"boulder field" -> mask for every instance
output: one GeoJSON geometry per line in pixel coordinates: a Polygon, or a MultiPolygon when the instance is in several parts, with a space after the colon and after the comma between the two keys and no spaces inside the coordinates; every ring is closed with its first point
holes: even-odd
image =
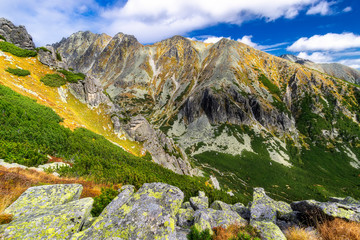
{"type": "Polygon", "coordinates": [[[219,226],[227,227],[232,224],[251,225],[257,228],[260,232],[262,239],[269,240],[277,240],[286,239],[283,233],[286,229],[292,226],[309,226],[313,223],[337,217],[352,221],[360,222],[360,202],[350,197],[344,198],[330,198],[328,202],[318,202],[314,200],[307,200],[289,203],[274,200],[267,196],[263,188],[255,188],[253,194],[253,201],[246,206],[241,203],[231,205],[220,201],[215,201],[209,206],[209,201],[203,192],[199,192],[199,196],[191,197],[189,201],[184,202],[184,194],[179,188],[163,183],[147,183],[135,192],[134,186],[128,185],[124,186],[119,190],[119,194],[102,212],[99,217],[93,218],[90,213],[93,203],[93,198],[79,199],[82,191],[82,186],[78,184],[62,184],[31,187],[6,209],[4,213],[13,215],[13,221],[8,224],[0,225],[0,239],[151,239],[185,240],[191,226],[195,226],[199,231],[219,226]]]}

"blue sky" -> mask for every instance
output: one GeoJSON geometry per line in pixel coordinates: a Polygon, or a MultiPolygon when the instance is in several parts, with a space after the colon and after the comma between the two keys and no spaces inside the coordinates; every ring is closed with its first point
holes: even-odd
{"type": "Polygon", "coordinates": [[[80,30],[88,30],[98,33],[105,33],[112,35],[121,32],[134,35],[141,43],[147,44],[159,41],[175,35],[182,35],[189,38],[209,42],[215,42],[224,37],[243,42],[254,47],[275,55],[289,53],[318,62],[338,62],[360,69],[360,1],[356,0],[210,0],[113,0],[109,1],[93,0],[0,0],[0,17],[4,17],[12,21],[17,25],[25,25],[35,42],[37,46],[54,43],[80,30]]]}

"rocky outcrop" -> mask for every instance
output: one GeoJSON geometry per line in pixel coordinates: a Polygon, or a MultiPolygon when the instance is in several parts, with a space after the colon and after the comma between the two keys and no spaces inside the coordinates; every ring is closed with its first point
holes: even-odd
{"type": "Polygon", "coordinates": [[[162,132],[154,129],[144,117],[140,115],[136,116],[137,117],[132,117],[130,121],[124,128],[127,133],[131,138],[144,144],[144,148],[152,154],[153,161],[177,173],[181,174],[192,175],[196,173],[191,167],[188,161],[186,156],[180,148],[174,144],[175,143],[162,132]]]}
{"type": "Polygon", "coordinates": [[[330,198],[329,202],[322,203],[312,200],[294,202],[290,205],[283,202],[276,201],[267,196],[263,188],[254,188],[253,201],[246,208],[241,202],[233,205],[218,201],[214,201],[209,208],[207,198],[203,192],[188,202],[183,202],[185,196],[179,188],[163,183],[146,183],[136,193],[134,186],[126,185],[119,190],[119,194],[102,212],[99,217],[93,218],[89,213],[94,200],[90,198],[79,199],[82,189],[82,185],[74,184],[54,185],[34,187],[30,188],[16,201],[6,209],[5,213],[12,214],[14,219],[11,223],[0,226],[0,239],[115,239],[151,239],[186,240],[192,226],[201,231],[209,229],[211,234],[213,228],[221,226],[225,228],[234,224],[243,226],[249,224],[259,231],[262,239],[269,240],[286,240],[283,233],[290,227],[306,227],[311,225],[311,219],[320,222],[328,219],[341,218],[351,221],[360,222],[360,202],[350,197],[344,198],[330,198]],[[199,200],[203,200],[204,204],[193,204],[199,200]],[[192,206],[196,206],[196,211],[192,206]]]}
{"type": "Polygon", "coordinates": [[[25,27],[26,26],[19,25],[21,26],[16,26],[10,21],[4,18],[0,18],[0,35],[4,37],[7,41],[12,43],[21,48],[31,50],[35,48],[35,45],[30,34],[29,35],[25,27]]]}
{"type": "Polygon", "coordinates": [[[145,184],[134,194],[132,194],[133,188],[127,187],[123,190],[117,198],[112,201],[90,228],[72,239],[97,239],[114,238],[125,239],[176,239],[176,231],[175,227],[176,221],[176,214],[180,207],[184,197],[183,193],[177,188],[166,184],[158,183],[153,183],[149,184],[145,184]]]}
{"type": "Polygon", "coordinates": [[[47,45],[47,46],[38,49],[38,51],[39,61],[44,64],[50,67],[58,68],[63,69],[68,69],[68,67],[65,61],[65,59],[61,58],[59,59],[56,52],[52,46],[47,45]]]}
{"type": "Polygon", "coordinates": [[[82,186],[77,184],[69,184],[65,185],[54,185],[34,187],[30,188],[26,191],[11,205],[3,212],[13,215],[13,221],[6,225],[2,229],[2,236],[6,239],[70,239],[74,233],[80,231],[90,214],[93,202],[92,198],[79,199],[82,190],[82,186]]]}

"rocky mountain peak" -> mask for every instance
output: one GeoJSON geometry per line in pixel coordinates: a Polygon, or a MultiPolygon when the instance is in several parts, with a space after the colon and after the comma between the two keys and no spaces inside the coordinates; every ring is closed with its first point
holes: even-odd
{"type": "Polygon", "coordinates": [[[0,35],[2,35],[7,41],[12,43],[21,48],[27,49],[31,50],[35,48],[35,44],[34,43],[31,35],[27,32],[26,27],[22,25],[16,26],[10,21],[4,18],[0,18],[0,35]]]}

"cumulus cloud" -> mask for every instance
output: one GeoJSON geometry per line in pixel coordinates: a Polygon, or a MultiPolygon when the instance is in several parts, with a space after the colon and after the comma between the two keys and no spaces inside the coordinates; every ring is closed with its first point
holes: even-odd
{"type": "Polygon", "coordinates": [[[258,50],[259,46],[257,43],[252,42],[252,40],[251,40],[253,36],[251,35],[246,35],[244,36],[240,39],[236,40],[238,41],[248,45],[254,48],[257,48],[258,50]]]}
{"type": "Polygon", "coordinates": [[[7,18],[17,25],[25,25],[28,31],[33,37],[37,45],[44,45],[48,43],[52,43],[58,41],[63,37],[69,36],[70,34],[80,30],[86,30],[97,27],[96,20],[91,20],[86,16],[97,11],[98,7],[94,0],[79,0],[75,1],[71,0],[29,0],[25,1],[19,0],[12,0],[8,1],[2,1],[0,11],[0,16],[7,18]],[[90,25],[89,22],[93,22],[90,25]]]}
{"type": "Polygon", "coordinates": [[[320,0],[275,0],[271,1],[265,0],[240,1],[226,0],[221,1],[215,0],[199,0],[195,1],[191,0],[129,0],[123,7],[109,9],[102,11],[101,16],[109,21],[108,25],[104,26],[103,31],[113,34],[119,31],[132,34],[138,37],[141,42],[152,42],[177,34],[184,34],[191,31],[220,23],[225,23],[240,24],[248,20],[258,18],[270,21],[283,17],[288,18],[294,18],[300,11],[312,6],[320,0]]]}
{"type": "Polygon", "coordinates": [[[224,38],[228,39],[232,39],[229,37],[219,37],[213,36],[209,36],[203,40],[201,40],[205,43],[216,43],[222,39],[224,38]]]}
{"type": "Polygon", "coordinates": [[[324,35],[315,35],[309,38],[305,37],[299,39],[286,49],[289,51],[297,52],[304,51],[341,51],[346,49],[355,48],[360,48],[360,35],[356,35],[353,33],[345,33],[339,34],[333,33],[329,33],[324,35]]]}
{"type": "Polygon", "coordinates": [[[317,4],[313,6],[308,10],[306,14],[309,15],[314,15],[319,14],[323,16],[332,14],[334,12],[331,9],[331,5],[333,5],[337,2],[332,2],[322,1],[317,4]]]}
{"type": "Polygon", "coordinates": [[[321,52],[316,52],[309,54],[305,52],[300,52],[297,56],[301,58],[310,60],[317,63],[326,63],[331,62],[333,61],[333,57],[330,54],[321,52]]]}
{"type": "Polygon", "coordinates": [[[343,12],[351,12],[352,11],[352,7],[349,6],[345,8],[344,7],[343,12]]]}

